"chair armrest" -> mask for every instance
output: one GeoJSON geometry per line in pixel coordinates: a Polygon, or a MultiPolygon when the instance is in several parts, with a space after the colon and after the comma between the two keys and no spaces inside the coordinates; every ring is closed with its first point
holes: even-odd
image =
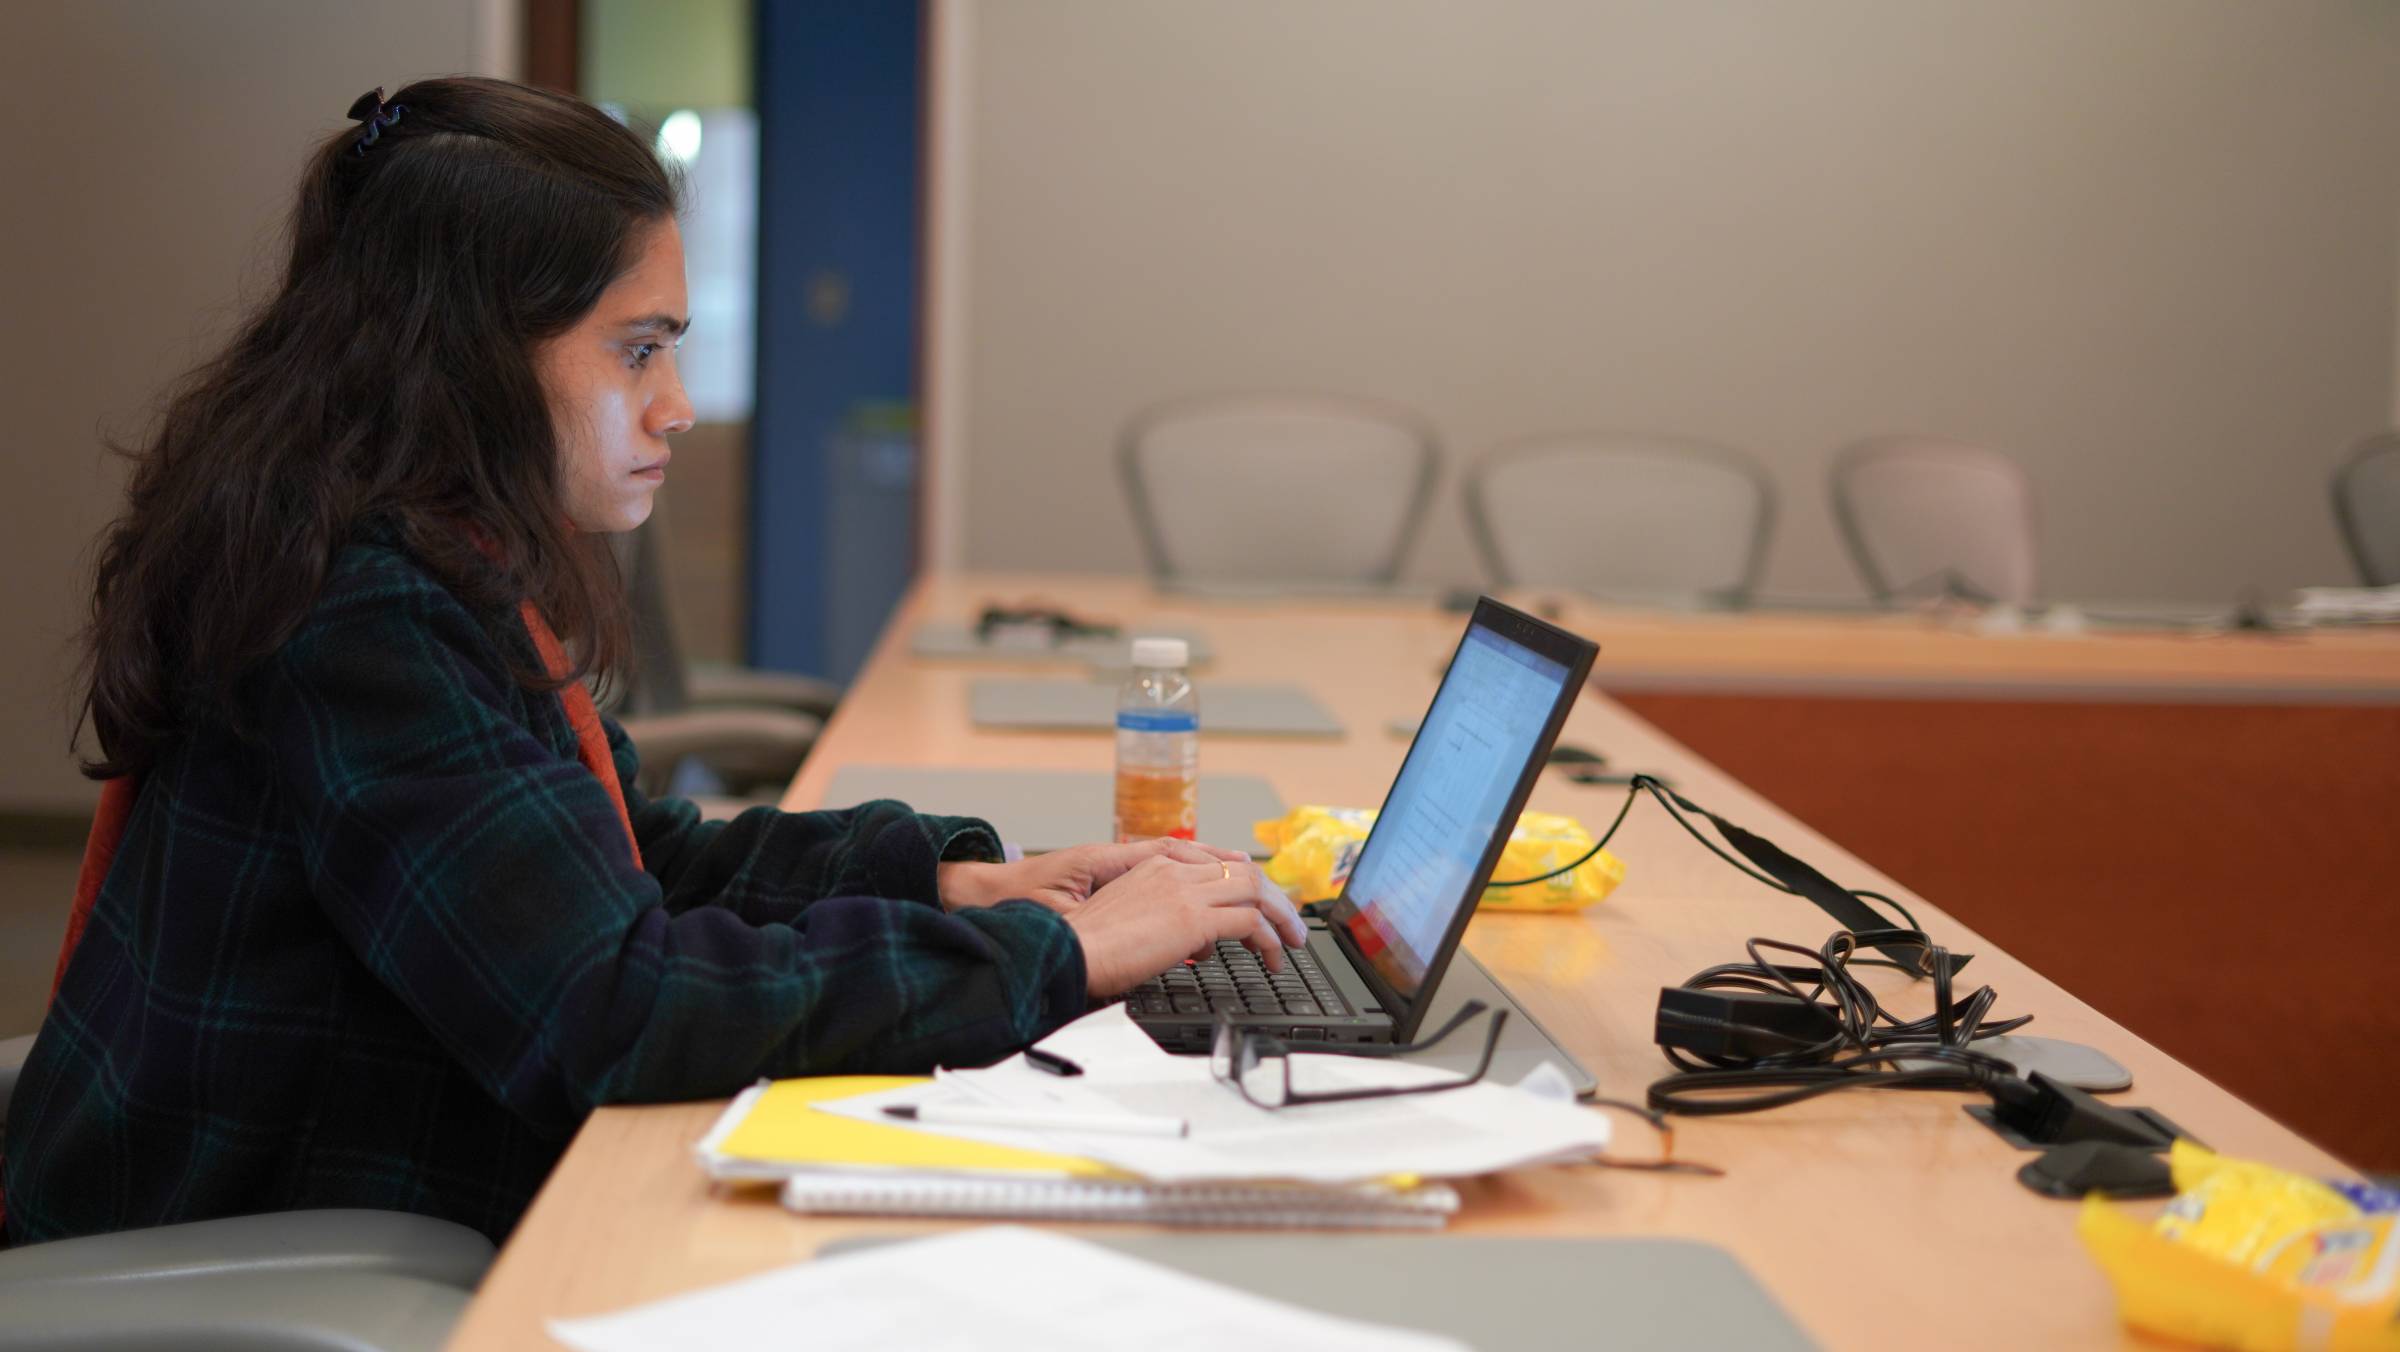
{"type": "Polygon", "coordinates": [[[109,1290],[103,1299],[89,1287],[69,1283],[9,1289],[0,1323],[0,1352],[71,1349],[81,1352],[352,1352],[437,1352],[457,1325],[470,1296],[454,1286],[405,1277],[336,1272],[186,1278],[109,1290]]]}
{"type": "Polygon", "coordinates": [[[694,705],[751,705],[793,710],[829,718],[845,693],[842,685],[805,675],[747,668],[697,666],[685,673],[686,696],[694,705]]]}
{"type": "Polygon", "coordinates": [[[692,708],[675,712],[622,719],[621,726],[640,752],[645,765],[645,790],[656,791],[654,776],[662,778],[684,757],[697,757],[731,786],[790,779],[822,731],[822,721],[809,715],[772,709],[692,708]]]}
{"type": "Polygon", "coordinates": [[[822,721],[808,715],[769,709],[695,708],[664,714],[644,715],[621,720],[621,725],[646,760],[670,760],[697,754],[715,761],[718,755],[789,757],[794,766],[822,733],[822,721]]]}
{"type": "Polygon", "coordinates": [[[471,1292],[491,1264],[495,1249],[482,1234],[455,1222],[404,1212],[363,1209],[316,1209],[230,1217],[52,1241],[0,1250],[0,1303],[13,1308],[21,1290],[65,1286],[85,1287],[87,1302],[114,1302],[122,1291],[156,1282],[178,1284],[233,1275],[264,1277],[338,1273],[405,1278],[471,1292]]]}

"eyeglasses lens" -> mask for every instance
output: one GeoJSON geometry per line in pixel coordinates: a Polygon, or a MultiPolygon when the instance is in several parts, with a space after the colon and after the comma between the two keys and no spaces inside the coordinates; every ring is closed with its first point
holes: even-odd
{"type": "Polygon", "coordinates": [[[1254,1037],[1244,1037],[1241,1041],[1238,1057],[1240,1082],[1245,1094],[1254,1102],[1267,1107],[1281,1107],[1286,1097],[1286,1063],[1283,1055],[1262,1055],[1260,1040],[1254,1037]]]}

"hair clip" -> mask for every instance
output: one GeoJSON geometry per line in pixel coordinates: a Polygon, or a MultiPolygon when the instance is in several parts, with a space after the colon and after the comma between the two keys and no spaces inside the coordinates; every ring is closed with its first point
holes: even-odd
{"type": "Polygon", "coordinates": [[[397,123],[407,110],[406,105],[384,105],[382,87],[377,87],[353,101],[346,115],[353,120],[366,123],[366,130],[354,145],[354,153],[363,157],[368,147],[376,143],[383,128],[397,123]]]}

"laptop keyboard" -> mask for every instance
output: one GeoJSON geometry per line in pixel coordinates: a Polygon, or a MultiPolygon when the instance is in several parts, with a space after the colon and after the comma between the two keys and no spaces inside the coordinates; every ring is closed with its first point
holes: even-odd
{"type": "Polygon", "coordinates": [[[1286,948],[1284,971],[1270,974],[1256,955],[1235,940],[1218,941],[1213,956],[1187,962],[1134,987],[1126,997],[1129,1011],[1136,1015],[1210,1016],[1217,1012],[1254,1015],[1339,1016],[1352,1013],[1335,987],[1306,949],[1286,948]]]}

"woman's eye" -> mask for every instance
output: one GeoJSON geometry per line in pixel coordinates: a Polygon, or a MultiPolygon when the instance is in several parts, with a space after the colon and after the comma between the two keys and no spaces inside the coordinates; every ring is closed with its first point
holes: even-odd
{"type": "Polygon", "coordinates": [[[632,364],[637,368],[644,366],[652,355],[660,348],[659,344],[651,343],[637,344],[632,350],[633,356],[632,364]]]}

